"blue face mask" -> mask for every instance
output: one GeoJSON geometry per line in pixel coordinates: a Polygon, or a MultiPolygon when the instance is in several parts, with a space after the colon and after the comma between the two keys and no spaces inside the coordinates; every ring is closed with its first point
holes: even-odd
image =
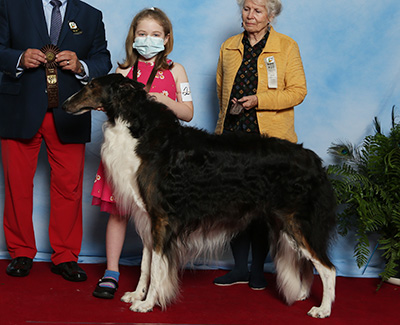
{"type": "Polygon", "coordinates": [[[133,48],[137,50],[139,54],[145,58],[145,59],[149,59],[155,56],[159,53],[163,51],[165,49],[164,44],[164,39],[159,37],[156,37],[148,36],[146,37],[137,37],[135,38],[135,42],[133,44],[133,48]]]}

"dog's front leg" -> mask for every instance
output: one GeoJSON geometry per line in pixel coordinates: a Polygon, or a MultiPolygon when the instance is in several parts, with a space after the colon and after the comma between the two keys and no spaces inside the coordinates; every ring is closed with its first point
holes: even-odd
{"type": "Polygon", "coordinates": [[[150,284],[146,299],[142,301],[137,300],[133,302],[130,308],[132,311],[139,312],[150,312],[156,304],[160,305],[164,310],[167,304],[174,298],[178,289],[178,281],[177,270],[175,267],[171,268],[169,267],[168,258],[160,253],[153,251],[152,254],[150,284]]]}
{"type": "Polygon", "coordinates": [[[137,287],[134,292],[126,292],[121,299],[123,301],[128,303],[132,303],[136,300],[143,301],[146,296],[148,289],[149,285],[150,273],[150,269],[152,256],[151,255],[151,250],[144,246],[143,251],[141,265],[141,272],[137,287]]]}
{"type": "Polygon", "coordinates": [[[308,313],[308,315],[317,318],[322,318],[329,317],[331,313],[331,307],[333,302],[335,298],[335,292],[336,272],[335,268],[329,268],[323,265],[317,260],[311,258],[311,260],[320,276],[323,286],[323,296],[321,304],[319,307],[313,306],[308,313]]]}

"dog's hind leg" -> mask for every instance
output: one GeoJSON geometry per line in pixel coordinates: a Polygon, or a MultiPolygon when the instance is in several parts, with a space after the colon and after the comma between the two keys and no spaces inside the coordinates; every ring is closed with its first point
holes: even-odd
{"type": "Polygon", "coordinates": [[[126,292],[121,299],[123,301],[128,303],[132,303],[136,300],[144,300],[148,291],[150,277],[150,273],[151,261],[152,257],[151,255],[152,251],[144,245],[141,264],[141,272],[137,287],[134,292],[126,292]]]}
{"type": "Polygon", "coordinates": [[[313,265],[310,261],[305,258],[302,258],[300,262],[301,264],[300,268],[301,274],[301,290],[300,295],[298,299],[299,301],[307,299],[309,296],[314,277],[313,272],[313,265]]]}
{"type": "Polygon", "coordinates": [[[311,261],[319,274],[323,285],[323,296],[321,304],[319,307],[313,306],[308,313],[308,315],[317,318],[321,318],[330,317],[332,304],[335,298],[335,289],[336,275],[336,271],[334,267],[331,268],[324,265],[318,260],[315,258],[311,258],[311,261]]]}
{"type": "Polygon", "coordinates": [[[336,275],[336,271],[334,267],[329,267],[325,265],[313,254],[309,250],[305,248],[300,248],[305,257],[310,260],[319,274],[323,285],[323,295],[321,304],[319,307],[315,306],[309,310],[308,315],[317,318],[321,318],[330,317],[332,304],[335,298],[335,289],[336,275]]]}
{"type": "Polygon", "coordinates": [[[150,284],[146,299],[142,301],[134,301],[130,308],[132,311],[141,312],[150,312],[156,304],[160,305],[164,309],[175,297],[178,290],[178,273],[176,265],[170,265],[166,256],[166,255],[160,253],[153,250],[151,263],[150,284]]]}

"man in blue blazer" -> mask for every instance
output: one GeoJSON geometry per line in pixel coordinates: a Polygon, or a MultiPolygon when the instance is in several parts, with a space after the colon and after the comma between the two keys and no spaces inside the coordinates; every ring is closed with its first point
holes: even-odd
{"type": "Polygon", "coordinates": [[[90,79],[106,74],[111,70],[110,54],[107,48],[102,13],[98,10],[79,0],[0,0],[0,70],[3,74],[0,84],[0,128],[1,150],[5,184],[4,229],[7,247],[12,259],[6,270],[10,276],[25,276],[29,274],[33,259],[37,253],[32,219],[33,203],[33,182],[39,150],[42,142],[46,145],[49,163],[51,168],[50,191],[51,204],[50,213],[49,237],[53,252],[51,258],[53,263],[51,271],[71,281],[84,281],[87,277],[85,272],[78,266],[77,262],[82,240],[82,187],[85,143],[90,141],[91,129],[91,113],[78,116],[67,115],[60,107],[64,100],[77,91],[90,79]]]}

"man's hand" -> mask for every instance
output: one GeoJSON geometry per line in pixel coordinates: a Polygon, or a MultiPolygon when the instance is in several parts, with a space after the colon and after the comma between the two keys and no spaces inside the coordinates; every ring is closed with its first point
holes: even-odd
{"type": "Polygon", "coordinates": [[[56,61],[61,69],[64,70],[69,70],[74,73],[77,74],[83,74],[84,72],[81,63],[78,58],[75,52],[67,50],[61,52],[56,55],[56,61]]]}
{"type": "Polygon", "coordinates": [[[38,49],[27,49],[22,55],[19,66],[25,69],[37,68],[41,65],[46,63],[46,57],[44,53],[38,49]]]}

